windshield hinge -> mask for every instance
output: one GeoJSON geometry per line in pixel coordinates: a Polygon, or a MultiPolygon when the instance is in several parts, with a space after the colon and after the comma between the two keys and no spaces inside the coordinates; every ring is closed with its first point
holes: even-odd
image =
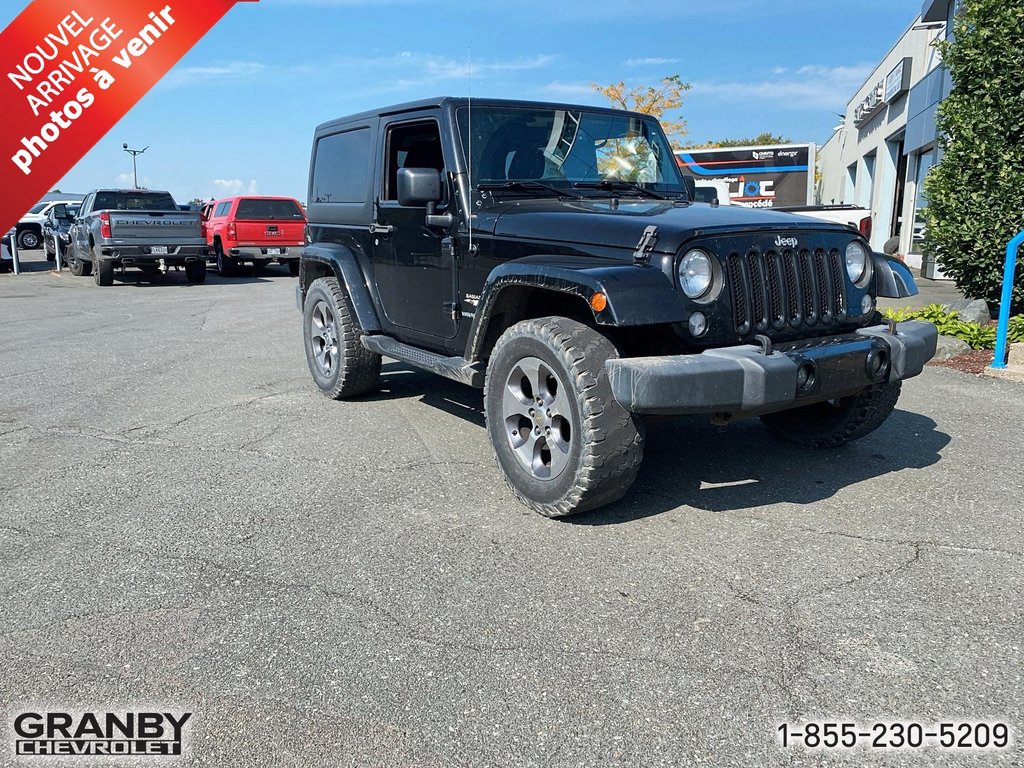
{"type": "Polygon", "coordinates": [[[650,262],[650,256],[659,238],[656,225],[649,225],[645,229],[641,237],[633,254],[634,262],[639,265],[648,265],[650,262]]]}

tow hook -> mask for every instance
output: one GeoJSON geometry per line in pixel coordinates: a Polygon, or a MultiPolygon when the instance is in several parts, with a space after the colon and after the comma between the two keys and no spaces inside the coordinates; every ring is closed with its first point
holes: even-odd
{"type": "Polygon", "coordinates": [[[772,342],[770,338],[763,334],[759,334],[754,337],[761,345],[761,354],[765,356],[770,356],[773,352],[772,342]]]}
{"type": "Polygon", "coordinates": [[[159,261],[159,270],[164,276],[168,272],[168,268],[163,257],[159,261]]]}
{"type": "Polygon", "coordinates": [[[886,318],[888,334],[896,336],[897,334],[896,325],[896,321],[892,318],[886,318]]]}

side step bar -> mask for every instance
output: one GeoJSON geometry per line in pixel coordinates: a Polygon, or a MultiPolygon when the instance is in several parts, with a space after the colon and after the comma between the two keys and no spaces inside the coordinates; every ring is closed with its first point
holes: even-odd
{"type": "Polygon", "coordinates": [[[484,384],[484,368],[482,363],[468,363],[464,357],[447,357],[402,343],[390,337],[381,335],[363,335],[361,339],[362,345],[370,351],[398,360],[456,381],[482,389],[484,384]]]}

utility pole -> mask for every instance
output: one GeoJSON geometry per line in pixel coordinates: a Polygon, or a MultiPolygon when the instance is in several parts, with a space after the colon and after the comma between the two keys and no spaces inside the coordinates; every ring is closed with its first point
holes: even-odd
{"type": "Polygon", "coordinates": [[[133,168],[134,188],[139,189],[137,170],[137,157],[147,151],[149,147],[139,150],[131,149],[127,143],[123,143],[123,150],[132,156],[133,168]]]}

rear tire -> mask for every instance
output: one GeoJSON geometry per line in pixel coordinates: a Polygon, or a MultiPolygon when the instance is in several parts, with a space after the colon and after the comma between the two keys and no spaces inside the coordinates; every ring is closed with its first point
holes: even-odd
{"type": "Polygon", "coordinates": [[[215,245],[215,255],[218,274],[222,276],[232,276],[237,273],[238,265],[237,261],[224,253],[221,245],[218,241],[215,245]]]}
{"type": "Polygon", "coordinates": [[[205,282],[207,273],[207,267],[205,259],[186,263],[185,267],[186,279],[189,283],[196,284],[201,284],[205,282]]]}
{"type": "Polygon", "coordinates": [[[79,259],[76,254],[73,244],[67,250],[65,256],[67,261],[67,265],[72,274],[78,277],[89,276],[92,272],[92,262],[79,259]]]}
{"type": "Polygon", "coordinates": [[[92,267],[93,274],[96,285],[105,287],[113,285],[115,265],[112,261],[100,259],[94,249],[92,267]]]}
{"type": "Polygon", "coordinates": [[[378,389],[381,364],[381,356],[366,349],[361,342],[362,331],[359,327],[347,293],[334,276],[316,279],[309,287],[303,306],[303,333],[307,362],[314,381],[325,396],[334,399],[343,399],[367,394],[378,389]]]}
{"type": "Polygon", "coordinates": [[[609,339],[582,323],[558,316],[519,322],[505,331],[494,346],[487,369],[484,402],[489,439],[509,487],[526,506],[547,517],[561,517],[593,509],[621,499],[635,480],[643,457],[643,422],[613,400],[604,362],[619,355],[609,339]]]}
{"type": "Polygon", "coordinates": [[[863,437],[877,429],[892,414],[901,391],[901,382],[872,386],[855,395],[762,416],[761,420],[777,437],[791,444],[812,448],[832,448],[863,437]]]}

